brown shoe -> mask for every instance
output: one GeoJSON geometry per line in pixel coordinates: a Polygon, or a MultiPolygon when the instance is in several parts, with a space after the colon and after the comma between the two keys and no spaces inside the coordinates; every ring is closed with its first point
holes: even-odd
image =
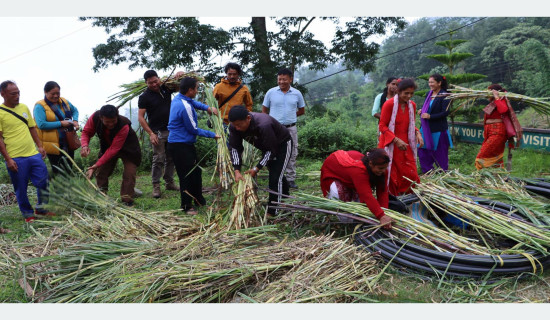
{"type": "Polygon", "coordinates": [[[153,198],[160,198],[161,196],[161,191],[160,184],[156,183],[158,184],[153,184],[153,190],[152,194],[153,198]]]}
{"type": "Polygon", "coordinates": [[[180,189],[178,185],[177,186],[173,180],[172,182],[168,183],[166,183],[166,190],[169,190],[180,191],[180,189]]]}

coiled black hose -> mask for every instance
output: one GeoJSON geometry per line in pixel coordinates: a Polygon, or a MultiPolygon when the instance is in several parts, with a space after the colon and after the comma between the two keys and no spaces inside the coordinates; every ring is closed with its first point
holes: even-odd
{"type": "MultiPolygon", "coordinates": [[[[393,237],[386,231],[379,230],[373,234],[368,231],[358,232],[355,237],[355,243],[365,246],[367,250],[380,253],[383,258],[398,267],[402,267],[408,270],[420,271],[429,275],[441,275],[472,278],[476,279],[483,278],[489,275],[499,276],[515,274],[539,272],[550,265],[550,255],[544,255],[538,252],[530,252],[525,255],[519,254],[503,255],[497,256],[442,252],[424,247],[393,237]]],[[[480,205],[511,216],[515,219],[526,221],[521,215],[512,212],[517,210],[514,206],[498,201],[490,200],[478,197],[467,196],[480,205]]],[[[419,200],[415,194],[397,198],[407,206],[419,200]]]]}

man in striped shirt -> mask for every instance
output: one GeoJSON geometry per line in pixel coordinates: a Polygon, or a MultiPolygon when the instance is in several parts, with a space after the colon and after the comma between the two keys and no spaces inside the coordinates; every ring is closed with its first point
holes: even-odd
{"type": "Polygon", "coordinates": [[[231,153],[232,163],[235,170],[235,177],[236,181],[243,179],[241,172],[243,145],[243,140],[251,144],[263,153],[260,161],[251,169],[247,170],[244,174],[249,174],[253,177],[266,165],[269,169],[269,189],[278,193],[276,194],[270,193],[269,198],[268,214],[277,214],[276,205],[274,202],[280,202],[283,194],[289,196],[289,184],[284,174],[292,153],[293,143],[288,129],[268,114],[262,113],[249,112],[244,106],[234,106],[229,112],[228,118],[230,122],[229,131],[229,146],[231,153]]]}

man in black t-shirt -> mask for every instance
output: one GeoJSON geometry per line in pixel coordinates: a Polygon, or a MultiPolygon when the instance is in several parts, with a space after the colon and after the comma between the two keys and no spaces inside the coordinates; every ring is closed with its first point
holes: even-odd
{"type": "MultiPolygon", "coordinates": [[[[144,77],[147,87],[144,93],[139,96],[138,105],[139,109],[138,114],[138,120],[143,129],[148,133],[153,149],[152,172],[153,193],[152,194],[154,198],[160,198],[161,194],[160,183],[161,175],[166,183],[166,190],[175,190],[179,191],[179,186],[174,181],[174,164],[172,158],[166,151],[167,141],[169,132],[167,128],[173,91],[163,84],[154,70],[149,70],[144,73],[144,77]],[[145,120],[146,113],[148,121],[145,120]]],[[[184,72],[177,72],[174,77],[180,77],[184,72]]]]}

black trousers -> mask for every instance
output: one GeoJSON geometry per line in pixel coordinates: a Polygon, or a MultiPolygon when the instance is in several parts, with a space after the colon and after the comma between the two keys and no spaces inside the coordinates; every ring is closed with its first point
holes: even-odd
{"type": "Polygon", "coordinates": [[[268,163],[269,175],[269,189],[278,193],[279,194],[269,193],[268,213],[273,214],[279,213],[272,207],[278,205],[272,202],[281,202],[282,198],[282,195],[289,195],[289,187],[288,182],[284,174],[292,153],[293,144],[291,138],[281,144],[278,154],[268,163]]]}
{"type": "MultiPolygon", "coordinates": [[[[60,172],[59,168],[68,172],[71,167],[72,169],[72,162],[68,159],[66,159],[66,156],[60,153],[59,155],[51,154],[47,155],[52,168],[52,175],[56,175],[60,172]]],[[[67,151],[68,155],[73,159],[74,159],[74,151],[67,151]]]]}
{"type": "Polygon", "coordinates": [[[205,205],[206,201],[202,194],[202,172],[201,168],[197,166],[198,160],[195,145],[193,144],[177,143],[168,143],[167,148],[168,151],[172,157],[179,180],[181,197],[181,208],[186,211],[194,206],[192,204],[194,199],[196,205],[205,205]]]}

